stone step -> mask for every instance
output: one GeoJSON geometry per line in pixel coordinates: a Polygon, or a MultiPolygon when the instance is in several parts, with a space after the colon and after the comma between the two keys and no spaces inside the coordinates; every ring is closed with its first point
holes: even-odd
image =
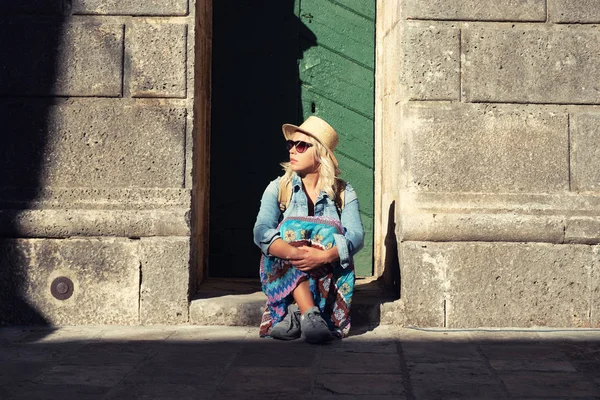
{"type": "MultiPolygon", "coordinates": [[[[213,278],[204,282],[190,303],[190,324],[195,325],[253,326],[259,326],[266,301],[266,297],[262,291],[259,280],[243,279],[219,279],[213,278]]],[[[380,282],[373,278],[357,278],[352,304],[352,323],[357,326],[387,324],[403,326],[403,303],[393,295],[391,291],[380,282]]]]}

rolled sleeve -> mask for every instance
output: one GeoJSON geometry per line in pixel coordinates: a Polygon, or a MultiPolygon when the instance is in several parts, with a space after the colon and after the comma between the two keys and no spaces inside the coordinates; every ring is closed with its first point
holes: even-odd
{"type": "Polygon", "coordinates": [[[268,249],[273,242],[281,236],[277,228],[279,221],[280,212],[278,201],[277,202],[279,187],[279,177],[268,185],[263,194],[261,201],[260,209],[253,230],[254,238],[254,242],[265,256],[269,256],[268,249]]]}
{"type": "Polygon", "coordinates": [[[341,223],[344,229],[343,235],[339,234],[334,235],[334,239],[337,247],[340,259],[340,263],[343,268],[346,268],[352,264],[354,255],[362,249],[364,245],[364,230],[360,214],[358,199],[354,190],[350,184],[347,184],[345,191],[345,204],[341,214],[341,223]]]}

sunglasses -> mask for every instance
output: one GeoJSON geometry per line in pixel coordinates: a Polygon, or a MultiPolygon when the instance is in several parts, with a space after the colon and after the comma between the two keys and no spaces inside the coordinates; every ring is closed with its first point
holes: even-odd
{"type": "Polygon", "coordinates": [[[289,152],[293,147],[295,147],[297,152],[299,153],[303,153],[309,148],[313,146],[312,144],[302,141],[297,141],[287,140],[286,143],[286,147],[289,152]]]}

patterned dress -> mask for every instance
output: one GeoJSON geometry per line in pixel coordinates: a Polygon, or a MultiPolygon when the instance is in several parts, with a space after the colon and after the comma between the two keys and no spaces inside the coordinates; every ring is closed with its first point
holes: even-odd
{"type": "MultiPolygon", "coordinates": [[[[334,335],[340,338],[347,336],[350,328],[350,311],[351,301],[354,289],[355,277],[353,264],[344,269],[337,262],[306,273],[299,270],[292,266],[290,262],[276,257],[262,255],[260,266],[260,277],[263,291],[268,297],[259,332],[261,337],[268,337],[270,328],[283,319],[287,312],[287,308],[293,301],[292,293],[299,283],[308,280],[315,304],[320,309],[322,317],[328,324],[330,329],[334,335]]],[[[310,246],[325,250],[335,246],[334,234],[341,234],[343,230],[339,221],[328,217],[287,217],[278,226],[282,240],[294,246],[310,246]]]]}

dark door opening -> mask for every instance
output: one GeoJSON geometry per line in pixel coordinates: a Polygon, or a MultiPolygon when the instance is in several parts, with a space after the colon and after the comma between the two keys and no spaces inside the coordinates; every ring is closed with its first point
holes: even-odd
{"type": "Polygon", "coordinates": [[[312,113],[331,122],[342,138],[338,152],[343,176],[357,188],[367,237],[365,248],[356,259],[357,276],[372,275],[373,211],[373,150],[375,5],[363,0],[353,0],[344,5],[328,0],[277,0],[265,2],[239,0],[234,3],[228,2],[215,2],[213,12],[213,84],[212,89],[209,277],[257,278],[260,253],[252,240],[252,231],[262,193],[268,182],[282,173],[279,164],[287,158],[280,126],[285,123],[299,124],[312,113]]]}

